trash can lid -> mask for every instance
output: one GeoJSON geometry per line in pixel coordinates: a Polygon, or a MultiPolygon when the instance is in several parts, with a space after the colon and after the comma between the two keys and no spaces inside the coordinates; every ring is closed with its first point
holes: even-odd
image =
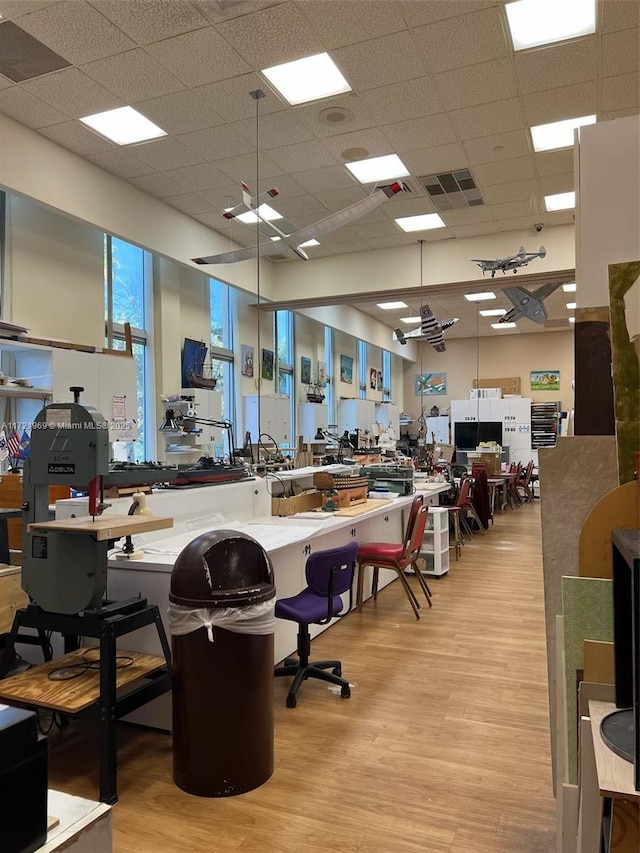
{"type": "Polygon", "coordinates": [[[200,535],[186,546],[177,557],[171,576],[169,599],[172,603],[188,607],[212,609],[256,604],[275,597],[272,566],[266,551],[255,539],[238,531],[222,529],[200,535]]]}

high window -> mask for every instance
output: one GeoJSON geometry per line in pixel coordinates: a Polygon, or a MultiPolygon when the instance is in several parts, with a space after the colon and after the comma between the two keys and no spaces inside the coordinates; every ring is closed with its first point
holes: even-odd
{"type": "Polygon", "coordinates": [[[391,353],[383,349],[382,354],[382,365],[383,401],[389,401],[392,399],[391,394],[391,353]]]}
{"type": "Polygon", "coordinates": [[[324,332],[324,353],[326,368],[326,375],[325,402],[328,408],[328,419],[330,425],[337,425],[337,416],[334,375],[334,355],[333,328],[326,326],[324,332]]]}
{"type": "Polygon", "coordinates": [[[234,352],[234,328],[236,311],[235,292],[230,286],[211,277],[209,281],[209,292],[211,336],[210,340],[211,374],[217,381],[216,390],[220,390],[222,397],[222,414],[223,418],[235,424],[234,352]]]}
{"type": "Polygon", "coordinates": [[[360,398],[366,398],[367,394],[368,371],[367,364],[367,346],[366,342],[358,341],[358,390],[360,398]]]}
{"type": "MultiPolygon", "coordinates": [[[[295,397],[294,390],[294,368],[293,364],[294,358],[294,325],[292,312],[283,310],[275,312],[274,329],[274,338],[276,343],[277,361],[277,388],[279,393],[288,397],[289,401],[289,422],[293,427],[295,423],[294,416],[295,397]]],[[[290,435],[294,435],[296,430],[292,429],[290,435]]]]}

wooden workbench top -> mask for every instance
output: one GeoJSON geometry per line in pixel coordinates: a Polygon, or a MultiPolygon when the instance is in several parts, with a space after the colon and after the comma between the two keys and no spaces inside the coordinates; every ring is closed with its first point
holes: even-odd
{"type": "Polygon", "coordinates": [[[605,744],[600,731],[600,725],[603,718],[617,709],[614,703],[591,700],[589,704],[589,711],[596,762],[599,789],[602,796],[627,799],[640,804],[640,791],[635,790],[633,778],[633,763],[626,760],[616,754],[605,744]]]}
{"type": "Polygon", "coordinates": [[[52,531],[61,531],[94,535],[96,539],[100,541],[173,527],[173,519],[169,518],[138,515],[112,515],[106,514],[94,517],[88,516],[50,521],[35,522],[28,524],[28,531],[34,533],[52,531]]]}

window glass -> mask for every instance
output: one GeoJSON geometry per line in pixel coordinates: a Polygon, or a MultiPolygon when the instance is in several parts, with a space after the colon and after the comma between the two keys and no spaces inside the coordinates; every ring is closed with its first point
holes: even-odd
{"type": "Polygon", "coordinates": [[[145,294],[144,251],[137,247],[112,236],[111,240],[112,250],[112,322],[117,323],[129,322],[133,328],[145,329],[145,294]]]}

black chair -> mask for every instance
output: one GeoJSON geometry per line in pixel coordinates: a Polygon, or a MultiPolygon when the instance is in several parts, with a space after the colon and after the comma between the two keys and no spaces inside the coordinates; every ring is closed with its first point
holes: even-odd
{"type": "Polygon", "coordinates": [[[277,601],[275,609],[275,617],[298,622],[297,654],[299,659],[286,658],[283,666],[275,668],[274,676],[293,676],[293,680],[286,698],[286,707],[293,708],[297,703],[297,694],[302,682],[311,677],[341,686],[341,696],[348,699],[350,695],[349,682],[342,678],[342,664],[338,660],[313,662],[309,660],[311,639],[309,631],[309,624],[325,625],[335,617],[344,615],[352,609],[352,587],[358,548],[356,541],[347,545],[314,553],[309,556],[305,568],[307,587],[295,596],[277,601]],[[345,611],[340,595],[349,591],[349,604],[345,611]]]}

